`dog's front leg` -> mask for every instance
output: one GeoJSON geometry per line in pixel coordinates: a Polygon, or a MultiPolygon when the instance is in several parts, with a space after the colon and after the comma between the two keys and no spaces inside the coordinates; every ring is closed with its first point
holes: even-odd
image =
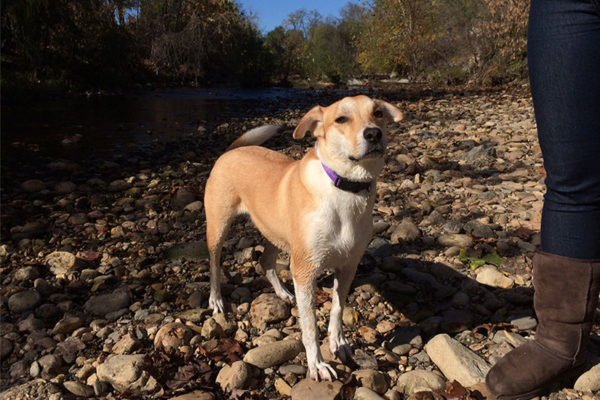
{"type": "Polygon", "coordinates": [[[337,374],[333,368],[325,362],[320,351],[319,344],[315,313],[315,277],[314,273],[309,273],[304,269],[292,263],[292,271],[303,271],[298,274],[294,273],[294,283],[299,315],[299,321],[302,335],[302,339],[306,352],[308,367],[311,378],[316,380],[321,379],[332,381],[334,378],[337,379],[337,374]]]}
{"type": "Polygon", "coordinates": [[[336,355],[344,364],[351,360],[352,356],[350,345],[343,332],[343,324],[342,319],[343,309],[357,266],[351,267],[343,267],[335,271],[333,290],[332,308],[330,314],[330,320],[328,329],[330,346],[331,353],[336,355]]]}

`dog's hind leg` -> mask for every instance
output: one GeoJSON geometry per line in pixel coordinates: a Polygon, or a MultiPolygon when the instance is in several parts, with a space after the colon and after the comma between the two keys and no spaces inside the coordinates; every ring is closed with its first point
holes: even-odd
{"type": "Polygon", "coordinates": [[[353,267],[343,267],[335,271],[332,305],[328,330],[329,336],[330,348],[331,352],[339,358],[342,362],[346,363],[352,359],[352,352],[348,341],[343,332],[343,325],[342,320],[343,308],[356,270],[356,266],[353,267]]]}
{"type": "Polygon", "coordinates": [[[287,302],[293,303],[294,297],[283,285],[277,276],[276,265],[276,260],[280,250],[267,240],[264,247],[264,251],[260,259],[260,263],[264,269],[266,277],[272,285],[277,296],[287,302]]]}
{"type": "Polygon", "coordinates": [[[221,292],[221,253],[222,247],[230,226],[236,214],[232,201],[224,201],[221,197],[220,201],[214,201],[209,193],[210,189],[208,183],[205,195],[205,206],[207,235],[207,246],[209,255],[210,277],[210,286],[209,307],[215,314],[224,312],[224,304],[221,292]]]}

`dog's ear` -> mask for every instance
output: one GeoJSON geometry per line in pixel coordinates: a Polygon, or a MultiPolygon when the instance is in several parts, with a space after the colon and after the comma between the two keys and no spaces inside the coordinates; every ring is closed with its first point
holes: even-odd
{"type": "Polygon", "coordinates": [[[403,120],[403,115],[402,111],[395,106],[387,102],[380,100],[375,100],[377,105],[388,119],[394,122],[399,122],[403,120]]]}
{"type": "Polygon", "coordinates": [[[293,133],[293,139],[301,139],[307,134],[313,133],[316,137],[318,135],[314,132],[319,128],[319,124],[323,124],[322,123],[323,114],[321,106],[315,106],[303,116],[293,133]]]}

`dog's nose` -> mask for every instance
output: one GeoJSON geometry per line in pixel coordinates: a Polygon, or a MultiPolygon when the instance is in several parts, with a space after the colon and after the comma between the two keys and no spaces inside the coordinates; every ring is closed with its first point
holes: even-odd
{"type": "Polygon", "coordinates": [[[380,128],[376,127],[372,127],[364,129],[363,134],[364,138],[370,143],[374,144],[379,142],[381,140],[382,136],[382,132],[380,128]]]}

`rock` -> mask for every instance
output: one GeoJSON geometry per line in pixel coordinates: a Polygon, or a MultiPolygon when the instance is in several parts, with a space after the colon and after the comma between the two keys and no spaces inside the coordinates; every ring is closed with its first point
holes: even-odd
{"type": "Polygon", "coordinates": [[[337,380],[332,382],[326,381],[318,382],[308,378],[300,381],[292,388],[291,396],[292,400],[308,400],[306,399],[332,400],[336,399],[340,392],[343,386],[342,382],[337,380]]]}
{"type": "Polygon", "coordinates": [[[395,328],[397,324],[395,322],[388,320],[383,320],[379,322],[378,323],[376,327],[376,331],[382,334],[389,332],[395,328]]]}
{"type": "Polygon", "coordinates": [[[499,330],[494,334],[493,339],[493,343],[508,343],[515,348],[527,342],[528,341],[519,334],[504,330],[499,330]]]}
{"type": "Polygon", "coordinates": [[[0,393],[0,399],[13,400],[45,399],[50,400],[63,400],[64,398],[59,387],[56,385],[43,379],[36,379],[17,386],[14,386],[0,393]]]}
{"type": "Polygon", "coordinates": [[[93,388],[77,381],[66,381],[62,384],[68,391],[77,396],[81,397],[85,397],[85,398],[94,396],[94,392],[93,388]]]}
{"type": "Polygon", "coordinates": [[[63,194],[67,194],[71,193],[75,191],[77,187],[73,182],[68,181],[64,181],[57,184],[56,183],[55,189],[58,193],[63,194]]]}
{"type": "Polygon", "coordinates": [[[279,371],[280,375],[284,376],[288,374],[303,375],[305,375],[307,371],[307,368],[301,365],[291,364],[288,365],[280,366],[279,371]]]}
{"type": "Polygon", "coordinates": [[[220,338],[225,337],[225,333],[222,327],[216,322],[214,318],[208,318],[202,325],[201,333],[202,337],[207,338],[205,339],[220,338]]]}
{"type": "Polygon", "coordinates": [[[477,274],[476,281],[489,286],[502,288],[506,289],[511,288],[514,284],[514,280],[510,277],[506,276],[497,270],[497,268],[491,265],[485,265],[478,268],[476,272],[477,274]]]}
{"type": "Polygon", "coordinates": [[[208,256],[208,252],[205,241],[191,241],[193,242],[180,243],[173,246],[169,248],[166,252],[166,257],[170,259],[179,259],[184,258],[188,260],[195,261],[205,260],[208,256]]]}
{"type": "Polygon", "coordinates": [[[27,290],[20,292],[16,293],[9,297],[8,302],[8,306],[11,312],[18,313],[33,309],[39,302],[41,298],[39,293],[35,290],[27,290]]]}
{"type": "Polygon", "coordinates": [[[485,225],[480,222],[476,220],[473,220],[468,222],[464,225],[464,229],[466,233],[479,238],[484,238],[488,239],[491,238],[495,238],[496,236],[493,230],[489,226],[485,225]]]}
{"type": "Polygon", "coordinates": [[[403,400],[404,398],[404,396],[402,395],[397,391],[393,389],[389,389],[384,395],[384,399],[387,400],[403,400]]]}
{"type": "Polygon", "coordinates": [[[141,347],[141,343],[130,334],[129,333],[125,335],[113,346],[112,351],[113,354],[129,354],[141,347]]]}
{"type": "Polygon", "coordinates": [[[12,353],[13,348],[13,344],[10,340],[3,337],[0,337],[0,358],[4,361],[6,357],[12,353]]]}
{"type": "Polygon", "coordinates": [[[469,162],[479,161],[492,160],[495,158],[495,149],[487,145],[480,145],[474,147],[470,150],[462,155],[459,159],[469,162]]]}
{"type": "Polygon", "coordinates": [[[242,361],[236,361],[230,365],[225,365],[219,372],[217,376],[216,381],[225,392],[230,392],[237,389],[245,389],[250,373],[248,365],[242,361]]]}
{"type": "Polygon", "coordinates": [[[264,345],[250,350],[245,354],[243,361],[262,369],[267,368],[284,363],[296,357],[297,354],[304,350],[304,348],[301,342],[297,340],[290,339],[264,345]]]}
{"type": "Polygon", "coordinates": [[[431,390],[435,390],[442,391],[445,387],[445,382],[443,378],[433,372],[424,370],[414,370],[402,374],[399,377],[396,384],[396,390],[402,393],[411,394],[422,389],[431,390]]]}
{"type": "Polygon", "coordinates": [[[251,321],[253,326],[259,328],[264,328],[267,323],[280,321],[289,317],[290,313],[289,306],[286,302],[278,297],[274,294],[267,293],[263,293],[256,298],[251,304],[250,313],[251,321]]]}
{"type": "Polygon", "coordinates": [[[202,211],[203,205],[202,201],[194,201],[188,204],[184,207],[184,211],[191,212],[198,212],[202,211]]]}
{"type": "Polygon", "coordinates": [[[50,271],[59,278],[64,277],[75,269],[76,262],[76,258],[74,254],[68,252],[62,251],[54,251],[46,257],[46,262],[50,267],[50,271]]]}
{"type": "Polygon", "coordinates": [[[372,369],[362,369],[353,373],[362,386],[372,390],[381,395],[385,393],[388,388],[388,384],[385,377],[382,373],[372,369]]]}
{"type": "Polygon", "coordinates": [[[32,179],[26,181],[21,184],[21,187],[24,191],[32,193],[34,192],[38,192],[42,191],[46,189],[46,185],[43,181],[36,179],[32,179]]]}
{"type": "Polygon", "coordinates": [[[596,365],[581,375],[576,381],[573,388],[579,391],[600,391],[600,364],[596,364],[596,365]]]}
{"type": "Polygon", "coordinates": [[[370,327],[366,326],[362,326],[358,328],[358,333],[362,336],[366,343],[375,343],[377,340],[377,336],[378,334],[376,330],[370,327]]]}
{"type": "Polygon", "coordinates": [[[176,352],[181,346],[188,345],[191,338],[192,338],[193,334],[192,330],[180,322],[173,322],[162,326],[156,334],[154,341],[154,346],[157,351],[162,351],[168,354],[176,352]]]}
{"type": "Polygon", "coordinates": [[[412,220],[411,218],[405,218],[396,228],[393,232],[390,240],[392,244],[400,243],[400,241],[411,242],[418,238],[421,233],[419,229],[412,220]]]}
{"type": "Polygon", "coordinates": [[[374,391],[368,388],[364,387],[358,387],[355,392],[354,395],[353,399],[356,400],[384,400],[384,398],[380,396],[374,391]]]}
{"type": "Polygon", "coordinates": [[[52,377],[59,373],[59,371],[62,365],[61,359],[57,356],[53,354],[49,354],[42,357],[38,360],[39,365],[42,367],[42,371],[43,377],[52,377]]]}
{"type": "Polygon", "coordinates": [[[376,257],[387,257],[391,255],[392,249],[390,245],[387,240],[381,237],[374,237],[368,247],[367,251],[372,255],[376,257]]]}
{"type": "Polygon", "coordinates": [[[356,320],[355,315],[356,312],[353,307],[351,307],[346,306],[343,310],[342,319],[344,326],[349,327],[347,328],[353,329],[355,325],[356,320]]]}
{"type": "Polygon", "coordinates": [[[80,351],[85,349],[86,347],[82,340],[77,337],[70,336],[64,341],[59,343],[56,347],[56,353],[62,356],[63,360],[68,364],[72,364],[75,360],[79,352],[80,351]]]}
{"type": "Polygon", "coordinates": [[[274,383],[274,385],[276,389],[281,395],[289,397],[292,395],[292,389],[290,385],[283,379],[281,378],[277,378],[274,383]]]}
{"type": "Polygon", "coordinates": [[[39,277],[39,272],[37,268],[30,266],[26,267],[20,268],[15,272],[14,277],[14,279],[18,281],[29,281],[34,280],[39,277]]]}
{"type": "Polygon", "coordinates": [[[355,350],[353,358],[354,362],[358,365],[363,369],[377,369],[378,367],[377,359],[373,355],[366,351],[359,348],[355,350]]]}
{"type": "Polygon", "coordinates": [[[206,392],[199,390],[195,391],[174,397],[173,397],[169,400],[214,400],[215,398],[213,394],[208,392],[206,392]]]}
{"type": "Polygon", "coordinates": [[[44,327],[44,323],[40,320],[36,318],[35,318],[33,314],[30,314],[26,319],[19,321],[18,326],[19,331],[24,332],[33,332],[41,329],[44,327]]]}
{"type": "Polygon", "coordinates": [[[197,197],[197,194],[185,188],[182,187],[177,189],[171,200],[171,205],[174,209],[179,210],[183,209],[189,204],[195,201],[197,197]]]}
{"type": "Polygon", "coordinates": [[[122,179],[118,179],[111,182],[109,184],[107,189],[111,192],[119,192],[124,191],[130,188],[131,186],[128,182],[122,179]]]}
{"type": "Polygon", "coordinates": [[[52,334],[70,334],[75,330],[83,326],[84,320],[77,316],[66,316],[56,323],[53,329],[52,334]]]}
{"type": "Polygon", "coordinates": [[[99,316],[103,316],[109,313],[128,307],[131,302],[130,294],[125,290],[116,289],[114,292],[95,296],[93,296],[85,303],[84,308],[88,311],[99,316]]]}
{"type": "Polygon", "coordinates": [[[464,234],[445,234],[438,237],[438,242],[442,245],[446,247],[450,247],[455,246],[462,248],[467,248],[471,247],[473,243],[473,239],[469,236],[464,234]]]}
{"type": "MultiPolygon", "coordinates": [[[[236,331],[237,325],[235,322],[235,319],[228,319],[224,313],[217,313],[212,317],[215,321],[223,330],[227,334],[231,334],[236,331]]],[[[282,337],[278,337],[278,339],[280,338],[282,337]]]]}
{"type": "Polygon", "coordinates": [[[101,364],[97,368],[98,380],[108,382],[119,392],[130,392],[137,395],[147,395],[157,390],[159,386],[155,378],[150,375],[146,369],[145,354],[139,354],[135,355],[111,355],[101,364]]]}
{"type": "Polygon", "coordinates": [[[490,367],[482,358],[446,334],[438,334],[431,339],[425,346],[425,350],[431,359],[442,372],[448,380],[455,380],[467,387],[483,382],[490,367]]]}
{"type": "Polygon", "coordinates": [[[527,330],[534,329],[537,325],[538,324],[535,318],[534,318],[530,316],[525,316],[523,317],[515,318],[510,320],[509,323],[516,326],[519,330],[527,330]]]}

